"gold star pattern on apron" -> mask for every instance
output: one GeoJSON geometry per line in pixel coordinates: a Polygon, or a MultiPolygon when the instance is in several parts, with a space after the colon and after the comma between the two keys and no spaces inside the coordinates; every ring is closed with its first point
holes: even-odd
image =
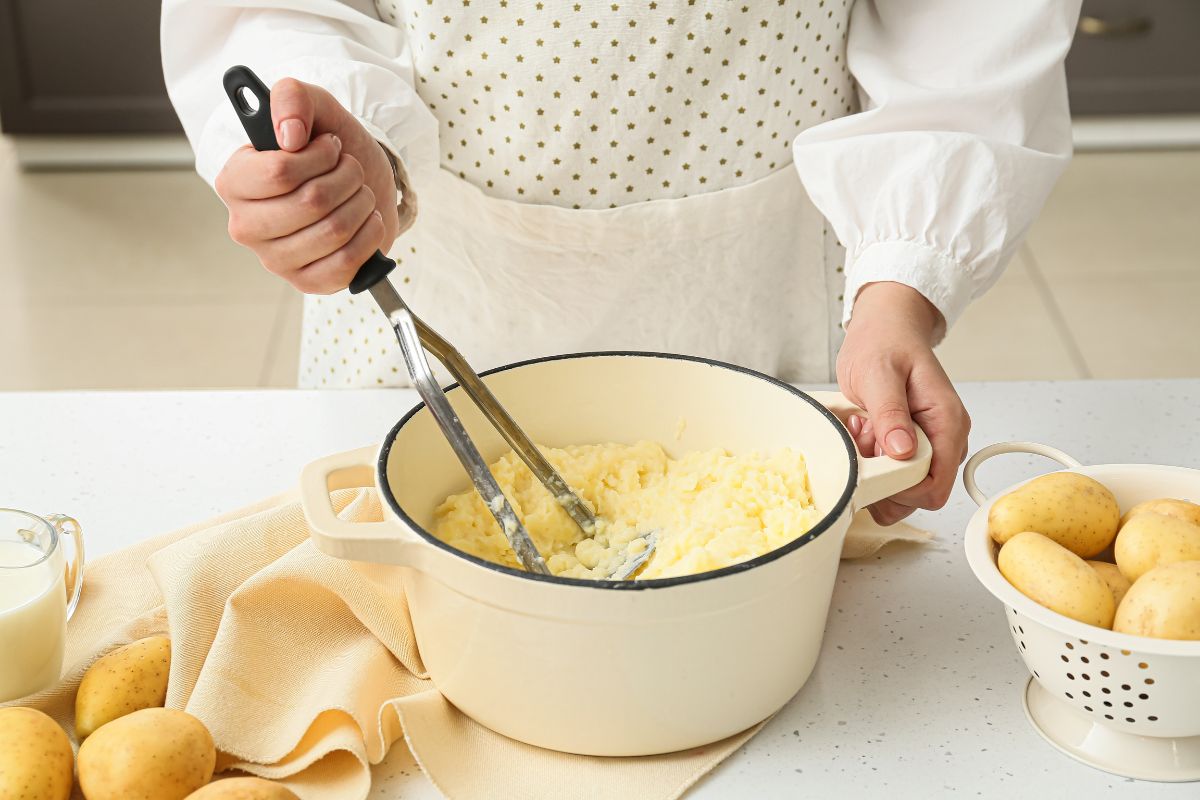
{"type": "Polygon", "coordinates": [[[844,54],[849,7],[845,0],[749,2],[527,2],[523,0],[375,0],[381,17],[403,28],[413,50],[418,93],[440,122],[441,165],[494,197],[580,209],[609,208],[640,201],[681,197],[750,183],[791,162],[791,141],[803,129],[852,111],[854,99],[844,54]]]}
{"type": "MultiPolygon", "coordinates": [[[[663,210],[672,202],[770,183],[773,201],[803,205],[803,214],[816,214],[803,196],[769,179],[783,169],[791,173],[792,140],[801,130],[858,110],[845,57],[849,0],[787,0],[697,3],[693,0],[634,2],[535,2],[512,0],[375,0],[380,17],[404,31],[413,55],[416,90],[440,123],[440,171],[497,202],[611,214],[642,203],[663,210]]],[[[341,295],[306,300],[300,384],[309,388],[408,384],[392,335],[367,297],[341,295]]],[[[398,240],[391,253],[401,264],[393,279],[415,308],[484,368],[499,361],[542,355],[541,342],[503,352],[469,346],[469,325],[491,326],[493,337],[520,339],[499,320],[462,319],[463,308],[496,306],[487,297],[510,297],[509,303],[528,303],[530,283],[520,291],[473,272],[452,290],[432,291],[438,275],[422,274],[421,257],[428,257],[420,216],[431,217],[430,202],[473,202],[449,188],[438,201],[418,187],[421,210],[417,228],[398,240]],[[459,314],[437,324],[450,301],[460,305],[459,314]],[[459,298],[463,284],[481,297],[459,298]]],[[[667,349],[727,359],[789,377],[826,380],[841,333],[835,325],[821,332],[820,341],[794,344],[821,350],[818,368],[780,355],[726,345],[731,332],[701,344],[665,331],[646,331],[643,339],[579,338],[574,347],[614,346],[667,349]]],[[[842,252],[817,214],[811,237],[817,244],[808,284],[821,283],[821,301],[807,298],[802,309],[773,311],[786,327],[798,313],[835,321],[841,304],[842,252]]],[[[438,242],[455,223],[426,221],[428,241],[438,242]]],[[[573,349],[569,336],[559,335],[546,351],[573,349]]],[[[544,325],[543,337],[554,337],[552,325],[544,325]]]]}

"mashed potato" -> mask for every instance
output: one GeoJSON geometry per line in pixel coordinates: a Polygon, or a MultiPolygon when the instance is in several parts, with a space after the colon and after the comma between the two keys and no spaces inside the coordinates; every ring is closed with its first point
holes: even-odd
{"type": "MultiPolygon", "coordinates": [[[[587,537],[512,451],[492,465],[492,472],[555,575],[596,579],[608,575],[642,547],[639,535],[657,530],[657,550],[637,577],[644,580],[706,572],[749,560],[785,545],[807,532],[821,517],[813,504],[803,455],[790,449],[734,457],[722,450],[689,453],[675,461],[656,442],[640,442],[634,445],[604,444],[542,450],[574,490],[597,512],[599,523],[594,537],[587,537]]],[[[435,535],[448,544],[483,559],[513,567],[520,566],[501,530],[475,490],[448,497],[435,511],[435,535]]]]}

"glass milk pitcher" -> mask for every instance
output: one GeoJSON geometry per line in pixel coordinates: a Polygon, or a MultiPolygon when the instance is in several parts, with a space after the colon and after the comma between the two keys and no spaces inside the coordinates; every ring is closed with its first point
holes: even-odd
{"type": "Polygon", "coordinates": [[[53,686],[60,679],[63,663],[67,622],[77,606],[83,582],[84,550],[80,526],[73,518],[56,514],[45,518],[21,511],[0,508],[0,702],[17,699],[53,686]],[[67,560],[62,539],[69,536],[74,542],[74,557],[67,560]]]}

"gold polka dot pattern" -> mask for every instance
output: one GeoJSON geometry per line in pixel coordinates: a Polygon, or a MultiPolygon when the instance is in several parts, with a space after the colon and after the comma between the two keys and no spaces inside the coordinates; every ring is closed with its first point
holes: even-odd
{"type": "MultiPolygon", "coordinates": [[[[583,3],[498,0],[375,0],[381,18],[403,30],[412,48],[418,91],[440,123],[441,167],[494,198],[580,209],[604,209],[651,200],[673,199],[751,184],[791,164],[793,139],[801,130],[857,110],[853,84],[845,64],[848,0],[777,0],[699,3],[682,0],[583,3]]],[[[306,297],[299,382],[306,389],[408,385],[408,378],[393,335],[368,296],[306,297]]],[[[820,252],[830,320],[840,316],[844,252],[828,228],[820,252]]],[[[392,249],[400,265],[392,277],[403,293],[418,293],[425,249],[411,233],[392,249]]],[[[831,360],[840,339],[829,339],[831,360]]]]}
{"type": "Polygon", "coordinates": [[[497,198],[574,208],[609,208],[647,200],[672,199],[747,184],[791,163],[791,141],[802,129],[856,111],[853,85],[844,60],[849,6],[848,0],[784,0],[698,3],[693,0],[634,2],[550,2],[513,0],[375,0],[381,18],[402,28],[413,50],[418,92],[440,123],[441,166],[497,198]]]}

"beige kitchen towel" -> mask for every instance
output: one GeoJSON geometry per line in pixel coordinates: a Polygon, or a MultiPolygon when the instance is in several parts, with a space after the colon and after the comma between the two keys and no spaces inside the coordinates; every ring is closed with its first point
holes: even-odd
{"type": "MultiPolygon", "coordinates": [[[[139,637],[163,633],[172,637],[173,651],[167,703],[196,715],[210,728],[220,751],[218,769],[236,768],[283,781],[305,800],[366,798],[370,786],[370,764],[379,762],[397,740],[403,739],[436,787],[450,798],[675,798],[753,735],[757,728],[712,745],[669,755],[635,758],[600,758],[566,755],[518,743],[480,726],[446,702],[427,677],[413,635],[403,590],[392,569],[348,562],[325,556],[313,547],[301,508],[283,495],[215,520],[142,543],[89,565],[81,603],[69,626],[66,675],[58,687],[20,702],[45,710],[73,736],[73,698],[84,669],[100,655],[139,637]]],[[[347,520],[379,520],[381,511],[374,491],[355,489],[336,492],[333,505],[347,520]]]]}
{"type": "Polygon", "coordinates": [[[867,509],[856,512],[843,544],[841,558],[845,560],[866,557],[879,551],[883,546],[892,542],[928,543],[934,539],[934,533],[914,527],[904,522],[899,522],[889,526],[882,526],[876,523],[867,509]]]}
{"type": "MultiPolygon", "coordinates": [[[[283,781],[305,800],[366,798],[370,788],[371,770],[401,738],[439,791],[450,798],[675,798],[757,732],[757,727],[716,744],[668,755],[637,758],[599,758],[567,755],[521,744],[478,725],[446,701],[426,675],[413,634],[403,589],[391,568],[343,561],[323,555],[313,546],[302,511],[292,497],[283,495],[204,523],[152,539],[88,565],[81,603],[69,625],[65,678],[56,688],[19,702],[46,710],[73,736],[73,697],[84,670],[100,655],[138,638],[162,633],[171,636],[173,649],[167,704],[195,714],[209,727],[220,750],[218,770],[239,769],[283,781]]],[[[895,538],[919,538],[922,532],[877,526],[857,518],[844,553],[866,554],[895,538]]],[[[334,508],[354,522],[379,520],[382,511],[374,490],[354,489],[334,493],[334,508]]]]}

